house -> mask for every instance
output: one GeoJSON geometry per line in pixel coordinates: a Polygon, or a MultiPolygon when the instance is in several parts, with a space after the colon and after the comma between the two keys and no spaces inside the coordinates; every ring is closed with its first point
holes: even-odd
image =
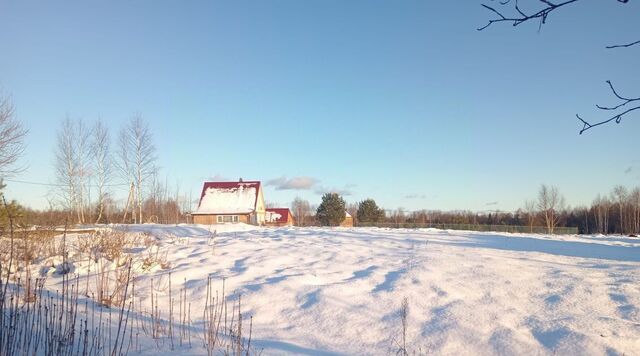
{"type": "Polygon", "coordinates": [[[289,208],[267,208],[265,216],[265,225],[268,226],[282,227],[283,226],[293,226],[295,222],[294,218],[289,208]]]}
{"type": "Polygon", "coordinates": [[[341,222],[339,226],[344,227],[353,227],[354,225],[354,220],[352,216],[347,212],[345,212],[345,219],[341,222]]]}
{"type": "Polygon", "coordinates": [[[243,223],[255,225],[263,225],[265,222],[265,206],[262,188],[260,181],[244,181],[241,179],[237,182],[205,182],[202,191],[198,207],[192,214],[194,224],[207,224],[205,225],[228,223],[243,223]]]}

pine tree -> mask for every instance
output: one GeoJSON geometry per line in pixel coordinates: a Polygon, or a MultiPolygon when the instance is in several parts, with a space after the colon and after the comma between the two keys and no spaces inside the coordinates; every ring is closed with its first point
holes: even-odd
{"type": "Polygon", "coordinates": [[[325,193],[322,198],[322,202],[318,208],[316,214],[317,220],[324,226],[339,226],[342,221],[344,221],[346,214],[345,210],[346,204],[342,197],[336,193],[325,193]]]}
{"type": "Polygon", "coordinates": [[[375,223],[383,221],[385,216],[384,210],[378,207],[374,199],[367,199],[359,203],[357,213],[357,219],[359,223],[365,223],[363,224],[371,223],[375,223]]]}
{"type": "Polygon", "coordinates": [[[11,216],[14,220],[18,218],[22,218],[24,215],[24,208],[14,200],[9,201],[5,203],[2,199],[4,198],[4,193],[3,191],[6,186],[0,178],[0,233],[4,233],[9,226],[9,217],[11,216]]]}

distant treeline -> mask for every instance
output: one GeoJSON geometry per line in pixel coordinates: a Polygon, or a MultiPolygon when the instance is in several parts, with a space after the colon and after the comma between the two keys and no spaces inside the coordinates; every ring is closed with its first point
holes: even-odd
{"type": "MultiPolygon", "coordinates": [[[[373,225],[388,226],[465,225],[488,226],[495,225],[530,227],[529,231],[542,231],[553,233],[555,228],[577,228],[579,234],[640,234],[640,187],[630,189],[617,185],[608,195],[598,195],[589,206],[567,207],[556,187],[541,186],[537,200],[526,201],[523,207],[513,212],[476,212],[465,210],[451,211],[427,210],[408,211],[401,208],[395,209],[385,209],[378,207],[373,199],[345,205],[347,212],[353,217],[355,226],[369,226],[373,225]]],[[[142,213],[146,217],[144,222],[150,222],[167,224],[190,223],[189,215],[191,204],[181,195],[170,191],[167,186],[156,180],[152,180],[151,188],[142,204],[142,213]]],[[[24,226],[58,226],[77,223],[75,210],[55,206],[42,210],[35,210],[24,207],[15,201],[10,201],[4,209],[0,209],[0,226],[7,226],[9,214],[13,217],[16,224],[24,226]]],[[[86,221],[93,221],[102,210],[100,223],[128,223],[135,222],[130,215],[124,219],[126,209],[122,202],[116,202],[107,195],[102,202],[102,209],[97,201],[86,209],[86,221]]],[[[318,226],[322,224],[316,220],[317,206],[311,204],[306,200],[297,197],[292,203],[292,211],[298,226],[318,226]]]]}
{"type": "MultiPolygon", "coordinates": [[[[589,206],[567,207],[562,196],[556,187],[542,185],[536,200],[525,201],[523,207],[513,212],[476,212],[465,210],[452,211],[426,210],[409,211],[402,209],[379,209],[385,212],[375,221],[361,221],[358,211],[362,202],[348,205],[346,210],[353,216],[355,225],[405,226],[409,224],[424,225],[497,225],[530,227],[530,231],[538,231],[540,226],[550,232],[557,228],[577,228],[579,234],[640,234],[640,187],[629,189],[619,185],[613,188],[610,194],[597,196],[589,206]]],[[[303,199],[296,198],[292,205],[297,224],[305,226],[320,225],[314,216],[315,208],[303,199]]]]}
{"type": "MultiPolygon", "coordinates": [[[[23,207],[14,201],[10,205],[9,209],[16,225],[20,227],[38,226],[42,227],[72,225],[77,225],[76,216],[73,211],[57,207],[52,207],[47,209],[39,210],[23,207]]],[[[187,214],[188,210],[188,205],[185,201],[177,200],[175,196],[157,195],[153,195],[143,201],[143,207],[142,211],[146,218],[146,222],[166,224],[176,224],[189,222],[187,214]]],[[[129,223],[133,222],[130,213],[125,221],[123,219],[125,210],[121,203],[120,204],[110,199],[105,199],[102,216],[100,223],[112,224],[113,223],[129,223]]],[[[7,209],[0,209],[0,227],[4,227],[8,226],[7,209]]],[[[86,215],[87,221],[95,221],[97,214],[97,208],[95,205],[93,209],[87,209],[86,215]]]]}
{"type": "MultiPolygon", "coordinates": [[[[399,209],[386,214],[384,220],[379,222],[379,226],[406,226],[412,224],[419,225],[495,225],[531,227],[533,231],[538,231],[540,226],[544,227],[543,219],[537,214],[529,214],[521,208],[514,212],[499,212],[480,213],[469,211],[444,211],[434,210],[406,211],[399,209]],[[533,223],[530,222],[533,217],[533,223]]],[[[607,227],[606,231],[603,225],[599,225],[598,214],[604,214],[597,211],[603,207],[593,206],[589,208],[581,207],[566,209],[558,212],[558,222],[555,228],[563,228],[567,227],[577,228],[579,234],[594,234],[598,233],[607,234],[617,233],[630,234],[639,234],[640,232],[637,227],[637,214],[635,220],[630,220],[635,227],[628,226],[623,231],[620,227],[620,215],[618,210],[612,209],[610,204],[608,211],[607,227]]],[[[316,221],[315,216],[309,215],[303,220],[296,221],[298,226],[321,226],[320,222],[316,221]]],[[[377,225],[368,223],[363,224],[354,216],[354,226],[377,225]]]]}

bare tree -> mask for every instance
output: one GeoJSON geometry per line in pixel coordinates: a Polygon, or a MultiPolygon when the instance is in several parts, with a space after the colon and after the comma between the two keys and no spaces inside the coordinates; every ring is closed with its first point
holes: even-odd
{"type": "Polygon", "coordinates": [[[110,193],[106,193],[103,201],[104,209],[103,213],[104,217],[104,220],[108,223],[112,221],[113,221],[113,215],[117,210],[118,212],[118,206],[115,200],[112,198],[110,193]]]}
{"type": "Polygon", "coordinates": [[[77,189],[78,191],[77,173],[78,169],[77,164],[77,150],[74,141],[74,124],[68,116],[63,122],[57,136],[57,142],[55,160],[56,175],[58,183],[63,187],[60,190],[65,208],[72,212],[77,213],[78,201],[77,189]]]}
{"type": "Polygon", "coordinates": [[[305,220],[310,214],[312,210],[308,201],[303,199],[297,196],[292,203],[292,210],[296,220],[298,226],[305,226],[305,220]]]}
{"type": "Polygon", "coordinates": [[[526,214],[528,225],[530,229],[530,232],[533,232],[533,226],[535,222],[536,212],[536,206],[535,202],[531,200],[526,200],[524,206],[524,210],[526,214]]]}
{"type": "Polygon", "coordinates": [[[401,207],[397,208],[397,209],[392,211],[391,216],[392,221],[398,226],[406,221],[405,209],[401,207]]]}
{"type": "Polygon", "coordinates": [[[613,188],[612,195],[618,206],[619,210],[619,219],[620,233],[625,233],[624,220],[624,210],[627,199],[628,192],[624,186],[618,185],[613,188]]]}
{"type": "Polygon", "coordinates": [[[354,224],[358,224],[357,217],[358,208],[359,204],[357,203],[349,203],[351,204],[347,204],[347,206],[346,211],[352,216],[354,224]]]}
{"type": "Polygon", "coordinates": [[[122,176],[134,185],[135,189],[136,205],[138,211],[137,222],[143,223],[143,190],[151,177],[157,169],[155,165],[156,159],[156,149],[153,143],[152,134],[147,123],[142,118],[140,115],[135,115],[121,131],[119,138],[119,161],[118,168],[122,176]]]}
{"type": "Polygon", "coordinates": [[[558,211],[564,206],[564,199],[560,194],[557,187],[553,186],[549,186],[542,184],[538,194],[537,208],[541,211],[549,234],[553,233],[558,221],[559,216],[558,211]]]}
{"type": "Polygon", "coordinates": [[[629,201],[632,208],[632,221],[633,219],[632,228],[632,232],[636,234],[640,233],[640,188],[636,187],[631,192],[629,195],[629,201]]]}
{"type": "Polygon", "coordinates": [[[178,190],[173,197],[168,186],[168,179],[166,176],[164,182],[161,181],[157,170],[153,172],[153,173],[150,179],[150,187],[151,187],[149,196],[143,203],[143,210],[148,220],[152,220],[153,222],[168,223],[172,221],[178,222],[181,214],[178,199],[179,201],[178,190]]]}
{"type": "Polygon", "coordinates": [[[600,233],[604,234],[608,234],[609,216],[609,212],[611,204],[607,197],[602,197],[598,195],[592,204],[594,212],[594,216],[596,223],[596,230],[600,233]]]}
{"type": "Polygon", "coordinates": [[[24,128],[22,124],[15,116],[15,109],[9,97],[0,95],[0,175],[4,176],[14,174],[23,170],[19,167],[14,166],[24,151],[24,139],[28,131],[24,128]]]}
{"type": "Polygon", "coordinates": [[[91,132],[82,119],[78,119],[75,123],[75,129],[73,141],[76,146],[76,156],[78,204],[78,209],[79,223],[84,224],[87,220],[85,214],[88,206],[90,206],[90,181],[93,174],[90,160],[91,154],[91,132]]]}
{"type": "Polygon", "coordinates": [[[93,165],[97,181],[98,197],[98,208],[97,217],[95,221],[96,224],[101,221],[105,208],[105,201],[108,195],[107,189],[107,185],[111,178],[111,174],[112,170],[111,166],[110,147],[109,134],[108,129],[100,119],[95,124],[93,129],[92,136],[91,149],[93,157],[93,165]]]}
{"type": "MultiPolygon", "coordinates": [[[[585,2],[578,0],[567,0],[559,2],[554,2],[547,0],[530,1],[533,10],[523,8],[522,3],[525,1],[511,0],[506,0],[502,1],[498,1],[496,5],[492,6],[485,4],[480,4],[494,15],[494,18],[490,19],[487,24],[477,29],[481,31],[494,24],[501,23],[508,23],[515,27],[523,23],[533,21],[538,21],[540,30],[547,20],[549,15],[555,11],[585,2]]],[[[576,116],[583,126],[579,132],[580,134],[592,128],[612,122],[620,123],[625,115],[640,109],[640,97],[633,98],[619,93],[614,87],[611,81],[607,80],[606,82],[615,98],[619,101],[618,104],[611,106],[596,105],[597,108],[606,112],[612,112],[611,116],[596,122],[591,122],[587,121],[577,114],[576,116]]],[[[626,48],[640,44],[640,40],[630,42],[606,46],[607,49],[626,48]]],[[[615,2],[625,4],[630,0],[615,0],[615,2]]]]}
{"type": "MultiPolygon", "coordinates": [[[[130,204],[133,197],[134,189],[134,176],[132,166],[130,159],[130,148],[127,130],[124,128],[120,130],[118,137],[118,145],[117,156],[114,162],[114,166],[119,177],[125,184],[129,184],[129,192],[124,209],[123,219],[122,222],[127,223],[127,216],[130,204]]],[[[135,213],[131,215],[135,218],[135,213]]]]}

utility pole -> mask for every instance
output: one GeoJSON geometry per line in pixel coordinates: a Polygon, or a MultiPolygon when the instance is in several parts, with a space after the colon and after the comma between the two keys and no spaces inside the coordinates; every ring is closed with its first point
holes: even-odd
{"type": "MultiPolygon", "coordinates": [[[[126,219],[131,200],[133,199],[134,191],[134,183],[132,182],[131,181],[129,194],[127,200],[127,202],[125,208],[123,219],[122,223],[126,223],[126,219]]],[[[133,213],[134,218],[135,220],[135,213],[133,213]]]]}

